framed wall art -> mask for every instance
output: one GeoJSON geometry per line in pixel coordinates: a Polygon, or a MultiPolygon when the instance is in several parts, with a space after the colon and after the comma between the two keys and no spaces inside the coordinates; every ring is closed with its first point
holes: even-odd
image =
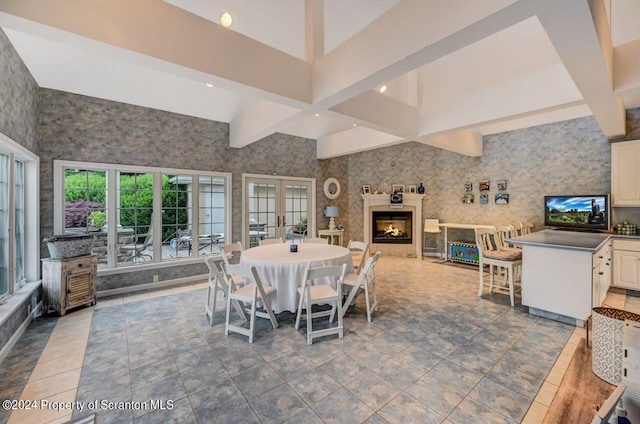
{"type": "Polygon", "coordinates": [[[394,184],[392,187],[392,192],[395,193],[401,193],[401,194],[405,192],[405,187],[404,185],[394,184]]]}
{"type": "Polygon", "coordinates": [[[496,184],[497,184],[497,190],[500,191],[505,191],[507,188],[507,181],[505,180],[498,180],[496,184]]]}
{"type": "Polygon", "coordinates": [[[495,204],[500,205],[505,205],[509,204],[509,194],[505,193],[497,193],[495,196],[495,204]]]}
{"type": "Polygon", "coordinates": [[[488,194],[486,194],[482,193],[484,194],[480,194],[480,198],[479,202],[481,205],[485,205],[489,203],[489,198],[488,194]]]}
{"type": "Polygon", "coordinates": [[[471,182],[466,182],[464,185],[464,191],[465,193],[469,193],[473,191],[473,183],[471,182]]]}
{"type": "Polygon", "coordinates": [[[484,191],[489,191],[490,189],[490,180],[483,180],[479,181],[479,189],[481,192],[484,191]]]}

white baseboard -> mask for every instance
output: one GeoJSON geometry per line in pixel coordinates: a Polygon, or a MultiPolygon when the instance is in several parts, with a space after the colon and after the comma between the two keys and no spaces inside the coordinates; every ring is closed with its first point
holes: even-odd
{"type": "Polygon", "coordinates": [[[114,296],[118,295],[150,290],[154,290],[188,284],[200,281],[208,281],[208,274],[201,274],[203,275],[198,275],[163,281],[161,282],[147,283],[138,285],[105,290],[98,291],[97,296],[98,298],[114,296]]]}
{"type": "Polygon", "coordinates": [[[34,318],[41,315],[42,305],[42,301],[37,304],[35,309],[30,312],[25,320],[15,332],[9,340],[3,347],[0,351],[0,363],[4,360],[9,353],[13,347],[24,333],[34,318]]]}

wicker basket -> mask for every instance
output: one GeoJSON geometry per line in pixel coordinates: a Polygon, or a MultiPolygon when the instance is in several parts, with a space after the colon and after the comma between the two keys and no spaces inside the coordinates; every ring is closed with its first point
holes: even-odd
{"type": "Polygon", "coordinates": [[[51,258],[56,259],[65,259],[80,256],[89,255],[94,242],[94,239],[92,235],[84,234],[78,235],[57,235],[44,238],[43,242],[46,242],[51,258]]]}
{"type": "Polygon", "coordinates": [[[625,320],[640,322],[640,315],[630,312],[613,308],[605,307],[593,308],[592,321],[592,371],[601,379],[613,385],[617,385],[621,382],[622,376],[622,337],[625,320]]]}

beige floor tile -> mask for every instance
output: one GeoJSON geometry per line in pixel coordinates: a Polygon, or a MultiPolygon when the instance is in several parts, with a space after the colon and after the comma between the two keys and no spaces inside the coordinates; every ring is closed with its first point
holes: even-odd
{"type": "Polygon", "coordinates": [[[174,292],[170,289],[162,289],[164,290],[159,290],[153,291],[148,293],[149,298],[154,298],[166,296],[174,294],[174,292]]]}
{"type": "Polygon", "coordinates": [[[561,367],[554,366],[549,373],[545,381],[549,383],[554,385],[559,386],[561,382],[565,372],[565,370],[560,368],[561,367]]]}
{"type": "Polygon", "coordinates": [[[60,318],[59,322],[80,321],[85,320],[91,318],[93,314],[94,306],[89,306],[80,308],[69,313],[60,318]]]}
{"type": "Polygon", "coordinates": [[[139,293],[141,294],[136,294],[124,297],[123,299],[123,303],[125,303],[125,304],[134,302],[148,299],[149,297],[148,293],[139,293]]]}
{"type": "Polygon", "coordinates": [[[68,422],[68,421],[72,419],[72,415],[70,414],[63,417],[46,422],[45,424],[64,424],[68,422]]]}
{"type": "Polygon", "coordinates": [[[64,344],[68,344],[73,343],[79,340],[87,340],[89,336],[90,330],[89,326],[86,328],[78,329],[74,332],[68,332],[53,334],[50,337],[47,346],[51,345],[52,346],[64,344]]]}
{"type": "Polygon", "coordinates": [[[204,281],[204,282],[197,283],[193,285],[195,289],[206,289],[208,286],[208,281],[204,281]]]}
{"type": "Polygon", "coordinates": [[[541,424],[545,417],[548,410],[548,407],[538,402],[534,401],[529,409],[522,422],[522,424],[541,424]]]}
{"type": "Polygon", "coordinates": [[[77,389],[73,388],[55,395],[44,397],[35,398],[31,397],[27,399],[38,400],[39,408],[35,410],[23,410],[15,411],[9,419],[8,424],[39,424],[46,423],[63,418],[74,411],[65,407],[60,407],[56,409],[57,406],[64,406],[60,403],[75,402],[77,389]]]}
{"type": "Polygon", "coordinates": [[[184,286],[179,286],[172,288],[173,293],[179,293],[184,292],[191,291],[195,289],[193,285],[182,285],[184,286]]]}
{"type": "Polygon", "coordinates": [[[19,399],[44,399],[52,396],[78,387],[80,377],[81,369],[72,369],[74,370],[67,371],[37,380],[28,382],[19,399]]]}
{"type": "Polygon", "coordinates": [[[117,297],[119,298],[114,298],[106,300],[101,300],[99,298],[96,304],[95,309],[99,309],[123,304],[123,297],[117,297]]]}
{"type": "Polygon", "coordinates": [[[579,344],[571,343],[567,343],[563,349],[563,350],[561,353],[561,354],[573,356],[573,355],[577,349],[578,345],[579,344]]]}
{"type": "Polygon", "coordinates": [[[556,361],[555,366],[559,368],[565,372],[567,370],[572,358],[572,355],[564,354],[560,354],[557,360],[556,361]]]}
{"type": "Polygon", "coordinates": [[[558,386],[549,383],[545,381],[542,385],[535,399],[535,401],[545,406],[550,406],[552,401],[556,394],[558,389],[558,386]]]}
{"type": "Polygon", "coordinates": [[[40,357],[38,362],[43,362],[52,360],[76,353],[86,351],[87,341],[85,337],[84,339],[76,340],[67,344],[47,345],[43,351],[40,357]]]}
{"type": "Polygon", "coordinates": [[[61,333],[69,331],[76,331],[77,329],[81,329],[90,328],[92,321],[92,317],[87,319],[78,321],[65,321],[63,322],[59,321],[56,325],[52,333],[52,334],[61,333]]]}
{"type": "Polygon", "coordinates": [[[43,378],[48,377],[64,372],[76,369],[81,368],[84,360],[84,351],[81,351],[66,355],[60,358],[44,362],[39,362],[34,369],[30,377],[29,381],[35,381],[43,378]]]}

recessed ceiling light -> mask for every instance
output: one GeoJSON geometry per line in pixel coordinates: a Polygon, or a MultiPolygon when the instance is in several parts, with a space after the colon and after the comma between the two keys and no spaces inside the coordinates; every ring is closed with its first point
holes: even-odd
{"type": "Polygon", "coordinates": [[[227,28],[231,26],[233,22],[233,18],[231,16],[228,12],[224,12],[221,16],[220,18],[220,22],[223,27],[227,28]]]}
{"type": "Polygon", "coordinates": [[[212,88],[214,87],[214,85],[210,83],[206,83],[205,85],[207,86],[205,87],[212,88]]]}
{"type": "Polygon", "coordinates": [[[315,116],[318,117],[321,115],[319,113],[315,113],[315,116]]]}
{"type": "Polygon", "coordinates": [[[379,90],[380,93],[385,93],[388,88],[388,86],[386,85],[382,85],[379,90]]]}
{"type": "Polygon", "coordinates": [[[355,124],[352,124],[353,127],[357,127],[357,124],[353,123],[355,124]]]}

